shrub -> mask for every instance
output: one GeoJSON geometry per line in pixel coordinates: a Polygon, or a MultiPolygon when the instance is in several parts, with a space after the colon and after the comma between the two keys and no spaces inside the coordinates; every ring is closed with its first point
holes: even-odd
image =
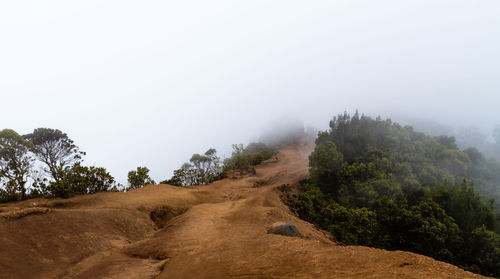
{"type": "Polygon", "coordinates": [[[146,185],[150,185],[155,184],[155,181],[150,178],[149,174],[148,174],[150,170],[146,167],[137,167],[137,170],[133,170],[128,172],[128,179],[129,187],[126,189],[129,190],[136,189],[142,187],[146,185]]]}
{"type": "Polygon", "coordinates": [[[78,165],[74,165],[73,167],[66,169],[62,171],[60,180],[51,182],[47,185],[42,183],[42,184],[37,185],[35,189],[46,196],[50,196],[66,198],[76,195],[83,194],[90,194],[102,191],[118,191],[118,186],[114,179],[105,168],[92,166],[90,167],[78,165]]]}
{"type": "Polygon", "coordinates": [[[251,142],[245,149],[242,144],[232,144],[233,149],[232,156],[224,161],[224,169],[240,169],[247,168],[251,166],[257,165],[270,158],[278,152],[273,148],[263,143],[259,142],[251,142]]]}
{"type": "Polygon", "coordinates": [[[190,163],[184,163],[180,169],[174,170],[173,177],[160,183],[164,184],[168,184],[176,186],[205,185],[211,183],[220,178],[223,174],[223,169],[219,158],[216,154],[216,150],[210,147],[203,155],[197,154],[193,154],[190,160],[190,163]]]}

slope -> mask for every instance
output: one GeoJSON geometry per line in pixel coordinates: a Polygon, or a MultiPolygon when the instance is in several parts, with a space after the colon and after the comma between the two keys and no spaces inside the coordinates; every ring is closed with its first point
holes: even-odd
{"type": "Polygon", "coordinates": [[[0,206],[0,278],[482,278],[454,266],[412,253],[399,251],[394,252],[359,246],[343,246],[331,241],[327,234],[316,229],[310,224],[295,217],[281,201],[277,187],[284,183],[296,183],[308,175],[308,155],[313,147],[306,145],[296,145],[281,151],[276,157],[256,167],[256,176],[235,175],[207,186],[198,186],[181,188],[164,185],[151,186],[125,193],[102,193],[63,200],[32,200],[0,206]],[[289,221],[295,224],[304,237],[298,238],[267,234],[267,228],[276,221],[289,221]]]}

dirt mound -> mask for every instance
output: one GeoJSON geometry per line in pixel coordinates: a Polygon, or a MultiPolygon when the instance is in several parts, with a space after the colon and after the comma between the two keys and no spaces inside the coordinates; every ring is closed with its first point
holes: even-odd
{"type": "Polygon", "coordinates": [[[186,187],[182,188],[165,185],[151,186],[125,193],[102,193],[77,197],[65,200],[35,200],[0,205],[0,278],[479,278],[481,277],[427,257],[407,252],[383,250],[356,246],[342,246],[332,242],[328,234],[318,230],[312,225],[295,217],[281,201],[278,187],[285,183],[295,183],[308,176],[307,157],[311,150],[311,146],[299,145],[281,151],[275,159],[255,167],[255,175],[237,174],[207,186],[186,187]],[[304,238],[267,234],[267,230],[272,224],[282,220],[292,221],[304,238]]]}

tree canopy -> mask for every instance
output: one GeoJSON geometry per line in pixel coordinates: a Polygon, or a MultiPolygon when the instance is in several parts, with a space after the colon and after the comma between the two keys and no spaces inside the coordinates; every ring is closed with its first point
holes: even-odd
{"type": "Polygon", "coordinates": [[[197,154],[193,154],[189,161],[191,163],[184,163],[181,168],[174,171],[173,177],[160,183],[164,184],[168,184],[177,186],[206,185],[218,179],[221,175],[223,171],[221,161],[217,155],[215,149],[209,148],[203,155],[197,154]]]}
{"type": "Polygon", "coordinates": [[[44,165],[44,171],[51,176],[51,178],[57,182],[62,180],[63,170],[81,162],[82,157],[85,153],[80,151],[78,147],[74,143],[66,134],[57,129],[43,128],[37,128],[31,133],[24,136],[27,140],[31,142],[32,144],[30,149],[40,162],[41,161],[44,165]]]}
{"type": "Polygon", "coordinates": [[[26,140],[16,132],[10,129],[5,129],[0,132],[0,181],[4,186],[5,190],[4,196],[11,197],[8,199],[15,199],[16,193],[20,192],[20,199],[24,199],[26,195],[26,184],[30,175],[30,172],[32,168],[34,159],[29,152],[32,145],[29,141],[26,140]]]}
{"type": "Polygon", "coordinates": [[[412,251],[443,260],[486,275],[500,276],[498,261],[500,254],[498,238],[498,215],[493,209],[498,205],[494,200],[483,198],[500,193],[500,167],[495,161],[487,159],[476,149],[459,150],[454,138],[445,136],[433,137],[415,131],[409,126],[402,126],[389,120],[375,119],[357,114],[351,116],[346,113],[334,117],[330,124],[330,129],[319,133],[316,142],[316,146],[309,158],[310,178],[302,183],[301,192],[294,194],[286,192],[284,198],[293,210],[302,218],[312,222],[329,231],[340,241],[349,244],[358,244],[390,249],[398,249],[412,251]]]}
{"type": "Polygon", "coordinates": [[[80,151],[78,146],[64,133],[57,129],[43,128],[37,128],[32,133],[22,136],[13,130],[7,129],[0,131],[0,202],[4,202],[35,197],[68,197],[79,194],[89,194],[101,191],[118,191],[120,186],[105,168],[92,166],[82,166],[82,156],[86,154],[80,151]]]}
{"type": "Polygon", "coordinates": [[[129,187],[126,189],[129,190],[136,189],[142,187],[146,185],[150,185],[155,184],[155,181],[150,178],[149,173],[149,169],[146,167],[137,167],[137,169],[128,172],[128,179],[129,187]]]}

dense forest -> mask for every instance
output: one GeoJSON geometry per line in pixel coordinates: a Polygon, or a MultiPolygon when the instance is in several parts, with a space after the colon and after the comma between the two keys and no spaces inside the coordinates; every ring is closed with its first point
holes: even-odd
{"type": "Polygon", "coordinates": [[[415,119],[407,117],[401,117],[401,122],[406,123],[411,126],[417,131],[425,133],[432,136],[438,136],[445,135],[454,137],[459,148],[464,149],[472,147],[476,148],[488,158],[493,158],[499,162],[500,162],[500,124],[498,124],[491,130],[474,126],[470,126],[458,124],[454,126],[444,124],[434,121],[419,119],[415,119]]]}
{"type": "Polygon", "coordinates": [[[500,167],[496,161],[487,159],[476,149],[459,150],[453,137],[432,137],[415,131],[409,126],[402,126],[389,120],[375,119],[357,114],[351,116],[345,113],[334,118],[330,123],[330,129],[319,133],[314,151],[310,156],[310,178],[302,182],[300,191],[296,193],[290,185],[283,185],[284,198],[291,208],[302,218],[316,224],[321,228],[330,231],[341,243],[363,245],[394,250],[412,251],[454,264],[468,270],[486,275],[500,276],[500,239],[498,223],[498,195],[500,184],[500,167]]]}

